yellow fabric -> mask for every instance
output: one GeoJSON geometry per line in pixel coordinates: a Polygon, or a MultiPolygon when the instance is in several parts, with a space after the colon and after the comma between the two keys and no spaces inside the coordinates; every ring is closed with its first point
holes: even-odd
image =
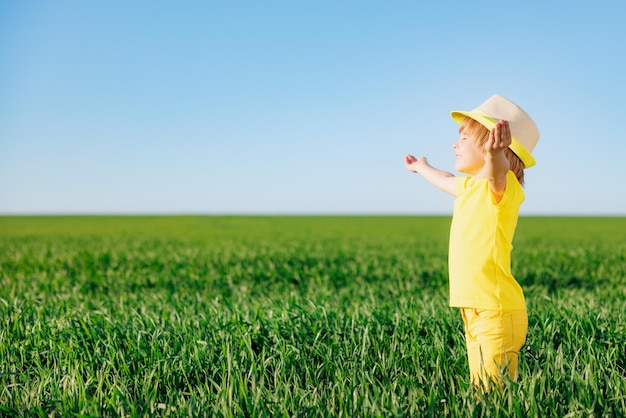
{"type": "Polygon", "coordinates": [[[450,234],[449,257],[450,306],[492,310],[517,310],[526,309],[524,297],[522,289],[513,276],[510,267],[510,255],[514,233],[517,224],[519,207],[524,199],[524,192],[513,172],[509,171],[507,175],[507,186],[503,197],[500,202],[496,203],[487,180],[470,177],[456,177],[456,196],[450,234]]]}
{"type": "Polygon", "coordinates": [[[471,380],[475,386],[481,386],[488,391],[494,383],[501,383],[503,377],[507,375],[513,380],[517,380],[518,353],[525,342],[528,326],[527,310],[505,311],[494,311],[466,308],[461,310],[464,324],[471,380]]]}

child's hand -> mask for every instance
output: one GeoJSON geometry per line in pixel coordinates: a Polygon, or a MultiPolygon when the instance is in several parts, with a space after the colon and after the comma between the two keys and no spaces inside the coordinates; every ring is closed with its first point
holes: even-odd
{"type": "Polygon", "coordinates": [[[413,172],[419,172],[419,170],[422,166],[428,165],[427,159],[424,157],[417,158],[412,155],[408,154],[407,154],[404,159],[407,169],[413,172]]]}
{"type": "Polygon", "coordinates": [[[490,153],[503,150],[509,147],[512,141],[510,129],[508,121],[503,120],[499,120],[495,126],[490,132],[489,137],[487,141],[484,146],[487,153],[490,153]]]}

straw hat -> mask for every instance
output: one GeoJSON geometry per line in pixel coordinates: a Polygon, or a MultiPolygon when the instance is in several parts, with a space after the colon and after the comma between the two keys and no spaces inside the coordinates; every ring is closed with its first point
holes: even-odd
{"type": "Polygon", "coordinates": [[[521,160],[527,169],[535,164],[535,159],[531,154],[539,139],[539,132],[537,127],[528,114],[513,102],[499,95],[493,95],[477,108],[471,111],[451,111],[451,117],[459,124],[467,117],[472,118],[490,130],[494,127],[498,120],[505,120],[509,122],[512,136],[512,142],[509,147],[521,160]]]}

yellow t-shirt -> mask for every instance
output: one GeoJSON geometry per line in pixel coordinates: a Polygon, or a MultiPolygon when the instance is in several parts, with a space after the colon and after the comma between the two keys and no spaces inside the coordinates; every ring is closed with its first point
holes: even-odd
{"type": "Polygon", "coordinates": [[[509,171],[507,175],[507,186],[503,197],[500,202],[496,203],[487,179],[479,179],[472,177],[456,177],[456,196],[450,234],[449,255],[450,306],[495,310],[514,310],[526,308],[522,289],[511,273],[510,258],[513,238],[517,224],[519,207],[524,199],[524,192],[513,172],[509,171]]]}

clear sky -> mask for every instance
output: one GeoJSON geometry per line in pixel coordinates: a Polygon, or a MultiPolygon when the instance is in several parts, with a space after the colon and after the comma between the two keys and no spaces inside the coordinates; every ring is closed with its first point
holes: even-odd
{"type": "Polygon", "coordinates": [[[459,129],[449,116],[450,110],[471,110],[496,92],[513,100],[534,117],[542,136],[533,153],[538,164],[526,171],[526,198],[521,214],[555,214],[626,215],[626,188],[621,178],[626,152],[623,128],[626,105],[626,1],[379,1],[118,1],[0,1],[0,214],[78,213],[309,214],[451,214],[453,200],[404,168],[404,154],[425,155],[434,166],[450,171],[454,169],[453,145],[459,129]]]}

